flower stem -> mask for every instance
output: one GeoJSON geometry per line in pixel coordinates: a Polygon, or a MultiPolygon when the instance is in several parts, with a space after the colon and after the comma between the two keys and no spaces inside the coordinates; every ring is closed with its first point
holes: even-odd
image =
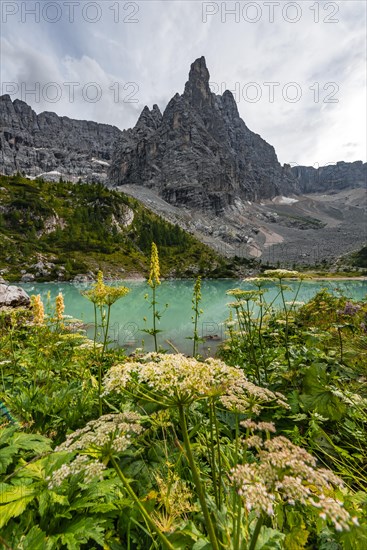
{"type": "Polygon", "coordinates": [[[288,365],[288,368],[291,369],[290,359],[289,344],[289,327],[288,312],[284,294],[282,281],[280,278],[280,284],[279,282],[283,308],[284,308],[285,320],[286,323],[285,328],[285,339],[286,357],[288,365]]]}
{"type": "Polygon", "coordinates": [[[215,404],[213,400],[213,411],[215,430],[216,434],[217,448],[217,453],[218,475],[218,496],[219,508],[221,508],[222,502],[222,461],[219,430],[218,419],[216,412],[215,404]]]}
{"type": "Polygon", "coordinates": [[[142,504],[140,500],[132,488],[130,484],[119,467],[115,459],[111,458],[112,464],[119,478],[120,479],[129,495],[137,506],[144,519],[152,530],[156,533],[162,544],[164,548],[166,548],[169,550],[174,550],[174,548],[165,535],[161,532],[148,513],[142,504]]]}
{"type": "Polygon", "coordinates": [[[213,421],[214,423],[213,414],[213,404],[210,400],[209,405],[209,411],[210,433],[210,440],[211,460],[211,464],[212,476],[214,492],[215,499],[217,507],[219,507],[219,501],[217,492],[218,486],[217,487],[216,468],[215,452],[214,443],[214,438],[213,421]]]}
{"type": "Polygon", "coordinates": [[[264,521],[264,518],[261,514],[257,521],[254,532],[252,536],[249,548],[249,550],[255,550],[256,545],[258,537],[259,537],[260,531],[264,521]]]}
{"type": "Polygon", "coordinates": [[[338,327],[338,334],[339,340],[340,358],[340,362],[343,363],[343,343],[341,330],[339,326],[338,327]]]}
{"type": "Polygon", "coordinates": [[[179,412],[180,424],[183,436],[185,448],[187,454],[187,458],[191,469],[193,478],[198,495],[205,521],[208,533],[213,550],[219,550],[219,546],[213,524],[210,516],[205,497],[205,491],[200,479],[199,473],[196,466],[192,451],[186,424],[186,419],[183,405],[179,405],[179,412]]]}
{"type": "Polygon", "coordinates": [[[152,292],[152,297],[153,317],[153,333],[155,349],[155,352],[158,352],[157,334],[156,325],[156,290],[155,283],[153,283],[152,292]]]}

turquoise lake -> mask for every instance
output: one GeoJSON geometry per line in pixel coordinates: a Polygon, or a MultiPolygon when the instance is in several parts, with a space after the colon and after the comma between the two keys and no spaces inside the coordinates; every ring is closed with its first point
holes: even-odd
{"type": "MultiPolygon", "coordinates": [[[[144,349],[148,351],[152,350],[152,338],[140,329],[151,328],[151,310],[148,302],[144,297],[150,290],[145,281],[127,281],[119,282],[131,289],[130,293],[115,304],[112,308],[110,338],[115,344],[124,348],[129,352],[141,346],[144,339],[144,349]],[[147,317],[147,324],[144,323],[143,317],[147,317]]],[[[181,352],[189,354],[192,350],[192,341],[187,339],[193,332],[191,303],[194,281],[163,281],[157,292],[158,310],[162,311],[168,303],[158,327],[163,332],[158,335],[160,346],[170,350],[169,341],[181,352]]],[[[199,335],[206,340],[200,347],[200,352],[204,355],[211,355],[217,346],[225,337],[225,329],[224,322],[228,316],[229,309],[227,304],[234,300],[226,295],[226,291],[233,288],[254,289],[252,285],[239,281],[224,279],[226,280],[207,280],[202,282],[202,297],[201,308],[203,312],[199,322],[199,335]]],[[[87,289],[90,284],[56,283],[36,283],[18,284],[29,294],[40,294],[45,302],[49,290],[53,301],[59,292],[63,292],[65,303],[65,314],[81,320],[85,323],[88,335],[92,336],[94,319],[93,306],[88,300],[81,296],[80,291],[87,289]]],[[[367,280],[303,281],[297,300],[307,302],[322,288],[326,288],[336,294],[359,300],[366,298],[367,292],[367,280]]],[[[269,303],[276,296],[277,289],[269,282],[266,298],[269,303]]],[[[291,301],[294,297],[294,292],[288,291],[285,296],[291,301]]],[[[289,283],[293,289],[298,288],[298,283],[289,283]]]]}

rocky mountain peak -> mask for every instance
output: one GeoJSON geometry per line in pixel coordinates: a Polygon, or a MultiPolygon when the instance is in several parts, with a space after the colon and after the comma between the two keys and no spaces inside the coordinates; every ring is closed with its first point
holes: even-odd
{"type": "Polygon", "coordinates": [[[186,83],[185,87],[184,96],[193,106],[200,108],[211,99],[212,95],[209,84],[210,75],[206,65],[205,57],[202,56],[194,61],[191,65],[189,75],[189,79],[186,83]]]}
{"type": "Polygon", "coordinates": [[[278,162],[274,149],[259,136],[250,131],[240,117],[233,94],[228,90],[221,96],[211,92],[209,85],[210,75],[203,56],[192,63],[183,94],[177,94],[170,100],[162,116],[156,109],[154,114],[148,108],[144,109],[135,128],[124,133],[123,138],[116,146],[109,171],[109,178],[112,185],[134,184],[153,188],[156,193],[170,203],[213,212],[218,215],[238,200],[259,200],[294,191],[297,186],[297,180],[290,171],[284,171],[278,162]]]}
{"type": "Polygon", "coordinates": [[[236,102],[232,92],[228,90],[226,90],[223,94],[221,98],[222,100],[222,104],[224,108],[225,115],[231,119],[238,118],[239,118],[239,114],[236,102]]]}
{"type": "Polygon", "coordinates": [[[162,120],[162,114],[158,106],[159,105],[154,104],[152,111],[146,106],[145,106],[137,122],[135,127],[136,129],[141,128],[147,128],[152,130],[156,130],[159,126],[162,120]]]}

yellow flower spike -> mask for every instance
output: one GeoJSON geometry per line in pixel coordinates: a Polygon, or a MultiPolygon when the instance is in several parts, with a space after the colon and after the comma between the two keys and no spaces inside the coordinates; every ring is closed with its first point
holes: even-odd
{"type": "Polygon", "coordinates": [[[45,315],[44,311],[44,307],[40,294],[36,295],[31,296],[31,305],[33,313],[34,319],[34,324],[40,326],[44,325],[45,315]]]}
{"type": "Polygon", "coordinates": [[[97,276],[96,289],[103,289],[104,285],[103,276],[103,272],[100,270],[99,269],[97,276]]]}
{"type": "Polygon", "coordinates": [[[63,314],[65,309],[64,300],[62,293],[60,292],[56,298],[55,302],[56,304],[56,320],[58,321],[62,321],[63,319],[63,314]]]}
{"type": "Polygon", "coordinates": [[[97,276],[97,280],[91,289],[86,291],[82,292],[82,295],[88,299],[93,303],[98,306],[111,306],[118,300],[123,297],[131,291],[128,288],[123,286],[117,287],[113,287],[105,285],[103,278],[103,272],[99,271],[97,276]]]}
{"type": "Polygon", "coordinates": [[[103,272],[99,271],[97,276],[97,280],[91,289],[83,292],[81,294],[88,299],[93,303],[98,306],[103,306],[105,303],[106,292],[106,288],[103,279],[103,272]]]}
{"type": "Polygon", "coordinates": [[[151,253],[150,272],[148,282],[149,286],[153,287],[161,284],[160,279],[160,270],[158,250],[156,245],[153,241],[151,249],[151,253]]]}

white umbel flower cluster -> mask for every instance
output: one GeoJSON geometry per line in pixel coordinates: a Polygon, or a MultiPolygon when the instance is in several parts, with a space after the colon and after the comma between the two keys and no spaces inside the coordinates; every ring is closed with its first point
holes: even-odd
{"type": "Polygon", "coordinates": [[[105,465],[98,460],[93,460],[87,455],[77,455],[75,459],[69,464],[64,464],[57,470],[53,472],[48,485],[49,489],[53,489],[61,485],[63,481],[73,476],[83,473],[83,478],[85,483],[89,483],[95,480],[103,480],[103,472],[105,469],[105,465]]]}
{"type": "Polygon", "coordinates": [[[267,277],[279,279],[286,279],[301,278],[301,273],[297,271],[292,270],[280,269],[277,269],[273,270],[267,270],[264,272],[264,276],[267,277]]]}
{"type": "Polygon", "coordinates": [[[69,464],[64,464],[57,470],[53,472],[50,479],[49,488],[53,488],[61,485],[64,480],[73,475],[83,473],[85,483],[90,483],[94,478],[102,479],[106,461],[105,459],[113,454],[122,452],[128,448],[132,442],[131,435],[138,434],[144,429],[140,426],[141,416],[133,412],[125,412],[127,413],[110,414],[102,416],[98,419],[90,422],[84,427],[68,435],[64,443],[55,448],[55,452],[78,452],[74,460],[69,464]]]}
{"type": "MultiPolygon", "coordinates": [[[[54,451],[68,451],[70,452],[82,450],[95,449],[101,449],[106,445],[111,444],[111,448],[114,449],[116,440],[124,438],[128,444],[132,433],[138,434],[143,430],[140,424],[141,416],[133,412],[125,412],[127,413],[110,414],[102,416],[96,420],[91,421],[83,428],[78,430],[67,436],[66,441],[57,447],[54,451]]],[[[123,450],[120,442],[118,451],[123,450]]]]}
{"type": "Polygon", "coordinates": [[[341,502],[330,496],[334,491],[335,487],[342,487],[342,482],[331,470],[316,468],[316,459],[305,450],[295,445],[285,437],[281,436],[265,441],[257,437],[258,461],[251,464],[238,465],[231,470],[231,479],[243,501],[247,510],[255,510],[271,516],[275,514],[275,506],[280,503],[292,505],[299,504],[317,509],[321,518],[331,520],[336,530],[349,530],[351,523],[357,523],[356,518],[352,518],[341,502]]]}
{"type": "Polygon", "coordinates": [[[251,412],[260,411],[260,404],[273,401],[280,405],[287,406],[283,396],[257,386],[247,380],[242,369],[229,366],[217,359],[210,358],[205,361],[199,361],[191,357],[187,357],[181,354],[163,354],[151,353],[136,361],[117,365],[111,368],[104,379],[105,394],[115,392],[120,393],[127,391],[136,396],[168,405],[181,404],[188,404],[196,400],[212,397],[220,397],[223,406],[231,410],[251,412]]]}

